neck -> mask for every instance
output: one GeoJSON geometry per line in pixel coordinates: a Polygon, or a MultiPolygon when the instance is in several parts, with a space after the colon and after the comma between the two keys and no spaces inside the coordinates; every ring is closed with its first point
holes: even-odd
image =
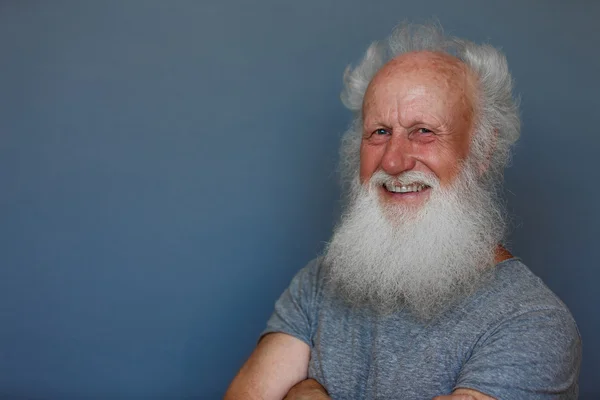
{"type": "Polygon", "coordinates": [[[514,257],[506,248],[501,245],[499,245],[496,249],[495,263],[497,264],[503,261],[514,257]]]}

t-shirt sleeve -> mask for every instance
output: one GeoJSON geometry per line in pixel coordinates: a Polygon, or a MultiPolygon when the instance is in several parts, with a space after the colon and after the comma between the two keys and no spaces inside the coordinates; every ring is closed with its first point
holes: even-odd
{"type": "Polygon", "coordinates": [[[458,378],[455,388],[470,388],[500,399],[577,399],[578,393],[577,379],[579,372],[581,357],[581,340],[576,324],[568,311],[564,309],[543,309],[521,313],[503,322],[491,331],[474,349],[469,359],[464,365],[458,378]]]}
{"type": "Polygon", "coordinates": [[[285,333],[295,337],[307,343],[310,347],[316,303],[316,298],[319,280],[319,269],[320,261],[317,259],[311,262],[297,273],[286,290],[282,294],[275,304],[275,308],[273,313],[269,319],[265,330],[260,335],[261,339],[265,334],[276,332],[285,333]]]}

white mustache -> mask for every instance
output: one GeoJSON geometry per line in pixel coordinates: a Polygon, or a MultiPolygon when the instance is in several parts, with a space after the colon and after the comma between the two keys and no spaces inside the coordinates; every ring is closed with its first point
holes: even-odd
{"type": "Polygon", "coordinates": [[[409,185],[419,183],[421,183],[436,189],[440,187],[439,179],[433,175],[418,171],[408,171],[396,176],[392,176],[381,170],[375,172],[369,180],[369,185],[372,187],[380,186],[386,184],[392,184],[409,185]]]}

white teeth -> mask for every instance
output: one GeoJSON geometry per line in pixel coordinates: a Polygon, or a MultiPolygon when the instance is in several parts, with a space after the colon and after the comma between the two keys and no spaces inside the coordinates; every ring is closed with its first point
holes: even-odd
{"type": "Polygon", "coordinates": [[[387,184],[387,182],[384,186],[388,191],[396,193],[402,193],[419,192],[426,188],[428,186],[421,184],[415,184],[398,186],[391,184],[387,184]]]}

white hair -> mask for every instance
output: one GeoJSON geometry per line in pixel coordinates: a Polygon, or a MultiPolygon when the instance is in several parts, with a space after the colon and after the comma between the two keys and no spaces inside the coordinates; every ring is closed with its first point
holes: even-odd
{"type": "Polygon", "coordinates": [[[344,75],[344,87],[341,96],[343,104],[355,113],[354,121],[342,138],[340,166],[343,184],[354,184],[359,168],[359,152],[362,127],[362,117],[361,112],[364,95],[370,82],[376,74],[387,62],[404,53],[422,51],[429,51],[445,53],[455,57],[462,61],[478,80],[475,128],[471,144],[470,159],[475,165],[485,166],[486,173],[481,177],[492,187],[500,186],[504,170],[509,160],[511,147],[520,135],[520,120],[518,110],[518,101],[513,95],[513,80],[509,72],[505,56],[497,49],[487,44],[479,45],[459,38],[445,36],[440,25],[419,25],[404,23],[396,27],[386,41],[371,43],[360,63],[354,68],[348,66],[344,75]]]}
{"type": "Polygon", "coordinates": [[[324,262],[328,267],[329,280],[352,305],[372,305],[375,310],[386,313],[404,306],[417,316],[426,320],[434,317],[461,298],[471,293],[488,277],[495,260],[497,246],[504,237],[506,226],[504,206],[500,200],[503,171],[509,160],[511,147],[519,137],[520,127],[518,104],[512,93],[513,83],[504,54],[489,45],[479,45],[460,39],[445,36],[440,26],[401,24],[386,41],[373,43],[357,67],[347,67],[344,77],[345,86],[341,96],[343,103],[355,113],[354,121],[342,138],[340,166],[343,184],[347,185],[347,207],[325,251],[324,262]],[[372,79],[387,62],[403,53],[429,51],[444,53],[460,59],[476,79],[475,116],[469,156],[461,162],[461,173],[448,188],[441,187],[435,176],[424,175],[416,171],[408,171],[395,178],[379,171],[361,186],[359,175],[363,98],[372,79]],[[387,206],[381,203],[376,189],[385,183],[397,181],[407,185],[413,181],[426,183],[431,189],[430,198],[418,209],[410,209],[397,204],[387,206]]]}
{"type": "Polygon", "coordinates": [[[342,299],[354,306],[368,306],[371,310],[385,314],[404,308],[420,319],[427,320],[435,317],[466,296],[472,293],[488,278],[495,262],[496,247],[505,232],[502,211],[491,193],[476,182],[478,173],[472,166],[467,165],[450,187],[441,187],[438,179],[433,175],[410,170],[398,176],[391,176],[380,170],[366,183],[353,193],[351,202],[326,249],[323,262],[327,266],[328,280],[342,299]],[[408,184],[412,182],[423,182],[432,188],[429,200],[417,210],[400,204],[382,205],[377,191],[386,182],[408,184]]]}

